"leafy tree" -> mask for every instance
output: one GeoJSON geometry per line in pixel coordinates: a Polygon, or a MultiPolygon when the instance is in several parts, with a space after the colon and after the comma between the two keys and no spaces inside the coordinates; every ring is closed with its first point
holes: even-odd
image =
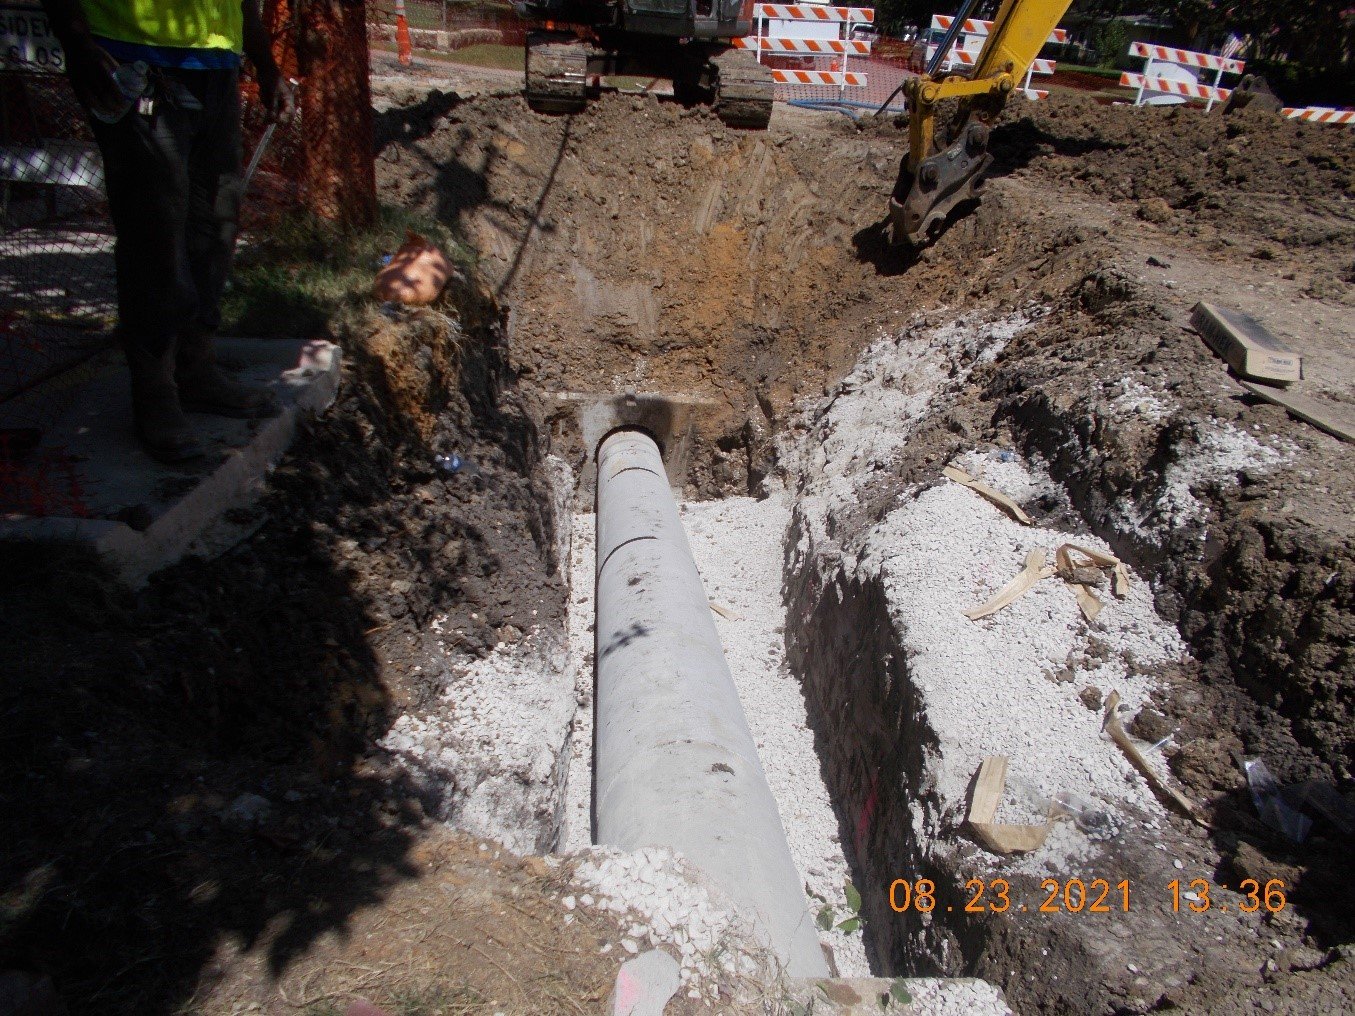
{"type": "Polygon", "coordinates": [[[1124,53],[1131,39],[1128,24],[1118,18],[1110,18],[1096,25],[1090,33],[1090,44],[1096,55],[1096,65],[1102,67],[1112,67],[1124,53]]]}

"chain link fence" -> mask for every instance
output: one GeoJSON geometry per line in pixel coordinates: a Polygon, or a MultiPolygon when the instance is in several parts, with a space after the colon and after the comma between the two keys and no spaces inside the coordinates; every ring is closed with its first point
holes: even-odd
{"type": "MultiPolygon", "coordinates": [[[[509,4],[469,0],[406,0],[405,11],[413,48],[450,52],[479,44],[524,46],[530,24],[519,17],[509,4]]],[[[395,43],[396,5],[394,0],[375,0],[367,5],[369,33],[375,40],[395,43]]]]}

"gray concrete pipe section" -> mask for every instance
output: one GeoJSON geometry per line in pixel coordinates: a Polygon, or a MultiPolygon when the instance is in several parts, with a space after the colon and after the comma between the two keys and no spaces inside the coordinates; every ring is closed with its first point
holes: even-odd
{"type": "Polygon", "coordinates": [[[735,688],[657,447],[649,435],[621,430],[603,439],[598,452],[597,514],[595,802],[596,842],[631,850],[657,845],[678,851],[724,890],[793,977],[829,975],[809,906],[735,688]]]}

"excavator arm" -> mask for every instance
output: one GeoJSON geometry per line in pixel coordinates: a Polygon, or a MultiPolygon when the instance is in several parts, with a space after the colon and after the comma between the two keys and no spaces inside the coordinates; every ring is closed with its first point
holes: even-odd
{"type": "MultiPolygon", "coordinates": [[[[908,80],[903,87],[909,106],[909,148],[888,205],[892,242],[921,246],[931,243],[956,205],[980,196],[984,174],[993,160],[988,150],[990,127],[1072,0],[1003,0],[972,75],[940,77],[924,74],[908,80]],[[937,130],[936,104],[948,99],[959,99],[956,113],[942,132],[937,130]]],[[[942,44],[943,51],[949,48],[949,39],[942,44]]]]}

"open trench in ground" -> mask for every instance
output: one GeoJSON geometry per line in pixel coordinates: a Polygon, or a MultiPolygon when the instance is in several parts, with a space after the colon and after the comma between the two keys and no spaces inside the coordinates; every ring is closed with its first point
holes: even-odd
{"type": "Polygon", "coordinates": [[[1137,277],[1093,213],[1064,206],[1020,174],[996,180],[984,205],[917,259],[887,252],[877,229],[900,149],[900,133],[786,112],[764,136],[727,130],[710,117],[641,97],[612,96],[578,118],[532,117],[516,98],[433,96],[386,114],[380,175],[387,196],[456,222],[480,251],[482,272],[510,311],[501,359],[539,430],[533,469],[551,492],[542,541],[560,564],[571,598],[563,627],[526,623],[482,658],[458,667],[441,706],[400,718],[382,743],[440,793],[439,816],[522,851],[573,851],[589,845],[594,662],[592,409],[629,394],[660,399],[670,477],[737,688],[811,906],[832,927],[821,936],[841,974],[977,975],[1001,985],[1018,1011],[1113,1012],[1191,1005],[1249,981],[1276,936],[1310,949],[1306,917],[1215,913],[1208,934],[1166,906],[1171,880],[1248,873],[1239,835],[1214,836],[1164,807],[1101,729],[1103,698],[1117,690],[1141,740],[1177,739],[1149,752],[1152,766],[1227,798],[1230,748],[1263,754],[1290,777],[1343,775],[1347,759],[1330,671],[1339,665],[1347,591],[1297,607],[1276,694],[1257,692],[1255,676],[1280,657],[1240,664],[1227,646],[1232,633],[1287,625],[1267,619],[1282,588],[1303,592],[1349,560],[1349,529],[1279,514],[1264,530],[1232,502],[1245,481],[1249,502],[1279,498],[1275,472],[1298,462],[1311,490],[1330,492],[1337,446],[1268,410],[1241,409],[1209,353],[1180,327],[1190,303],[1137,277]],[[1130,564],[1130,590],[1088,623],[1068,584],[1047,579],[1005,611],[976,623],[963,615],[1014,577],[1030,551],[1070,542],[1118,554],[1130,564]],[[1006,755],[1011,775],[999,821],[1038,822],[1058,794],[1080,815],[1058,823],[1043,848],[1021,857],[996,858],[963,835],[967,794],[980,760],[1006,755]],[[950,461],[1008,493],[1035,519],[1022,527],[973,492],[940,477],[950,461]],[[1070,912],[1067,880],[1115,886],[1108,913],[1070,912]],[[934,910],[890,908],[890,884],[934,884],[934,910]],[[1001,915],[973,907],[975,882],[1006,879],[1013,905],[1001,915]],[[849,879],[861,894],[859,928],[843,887],[849,879]]]}

